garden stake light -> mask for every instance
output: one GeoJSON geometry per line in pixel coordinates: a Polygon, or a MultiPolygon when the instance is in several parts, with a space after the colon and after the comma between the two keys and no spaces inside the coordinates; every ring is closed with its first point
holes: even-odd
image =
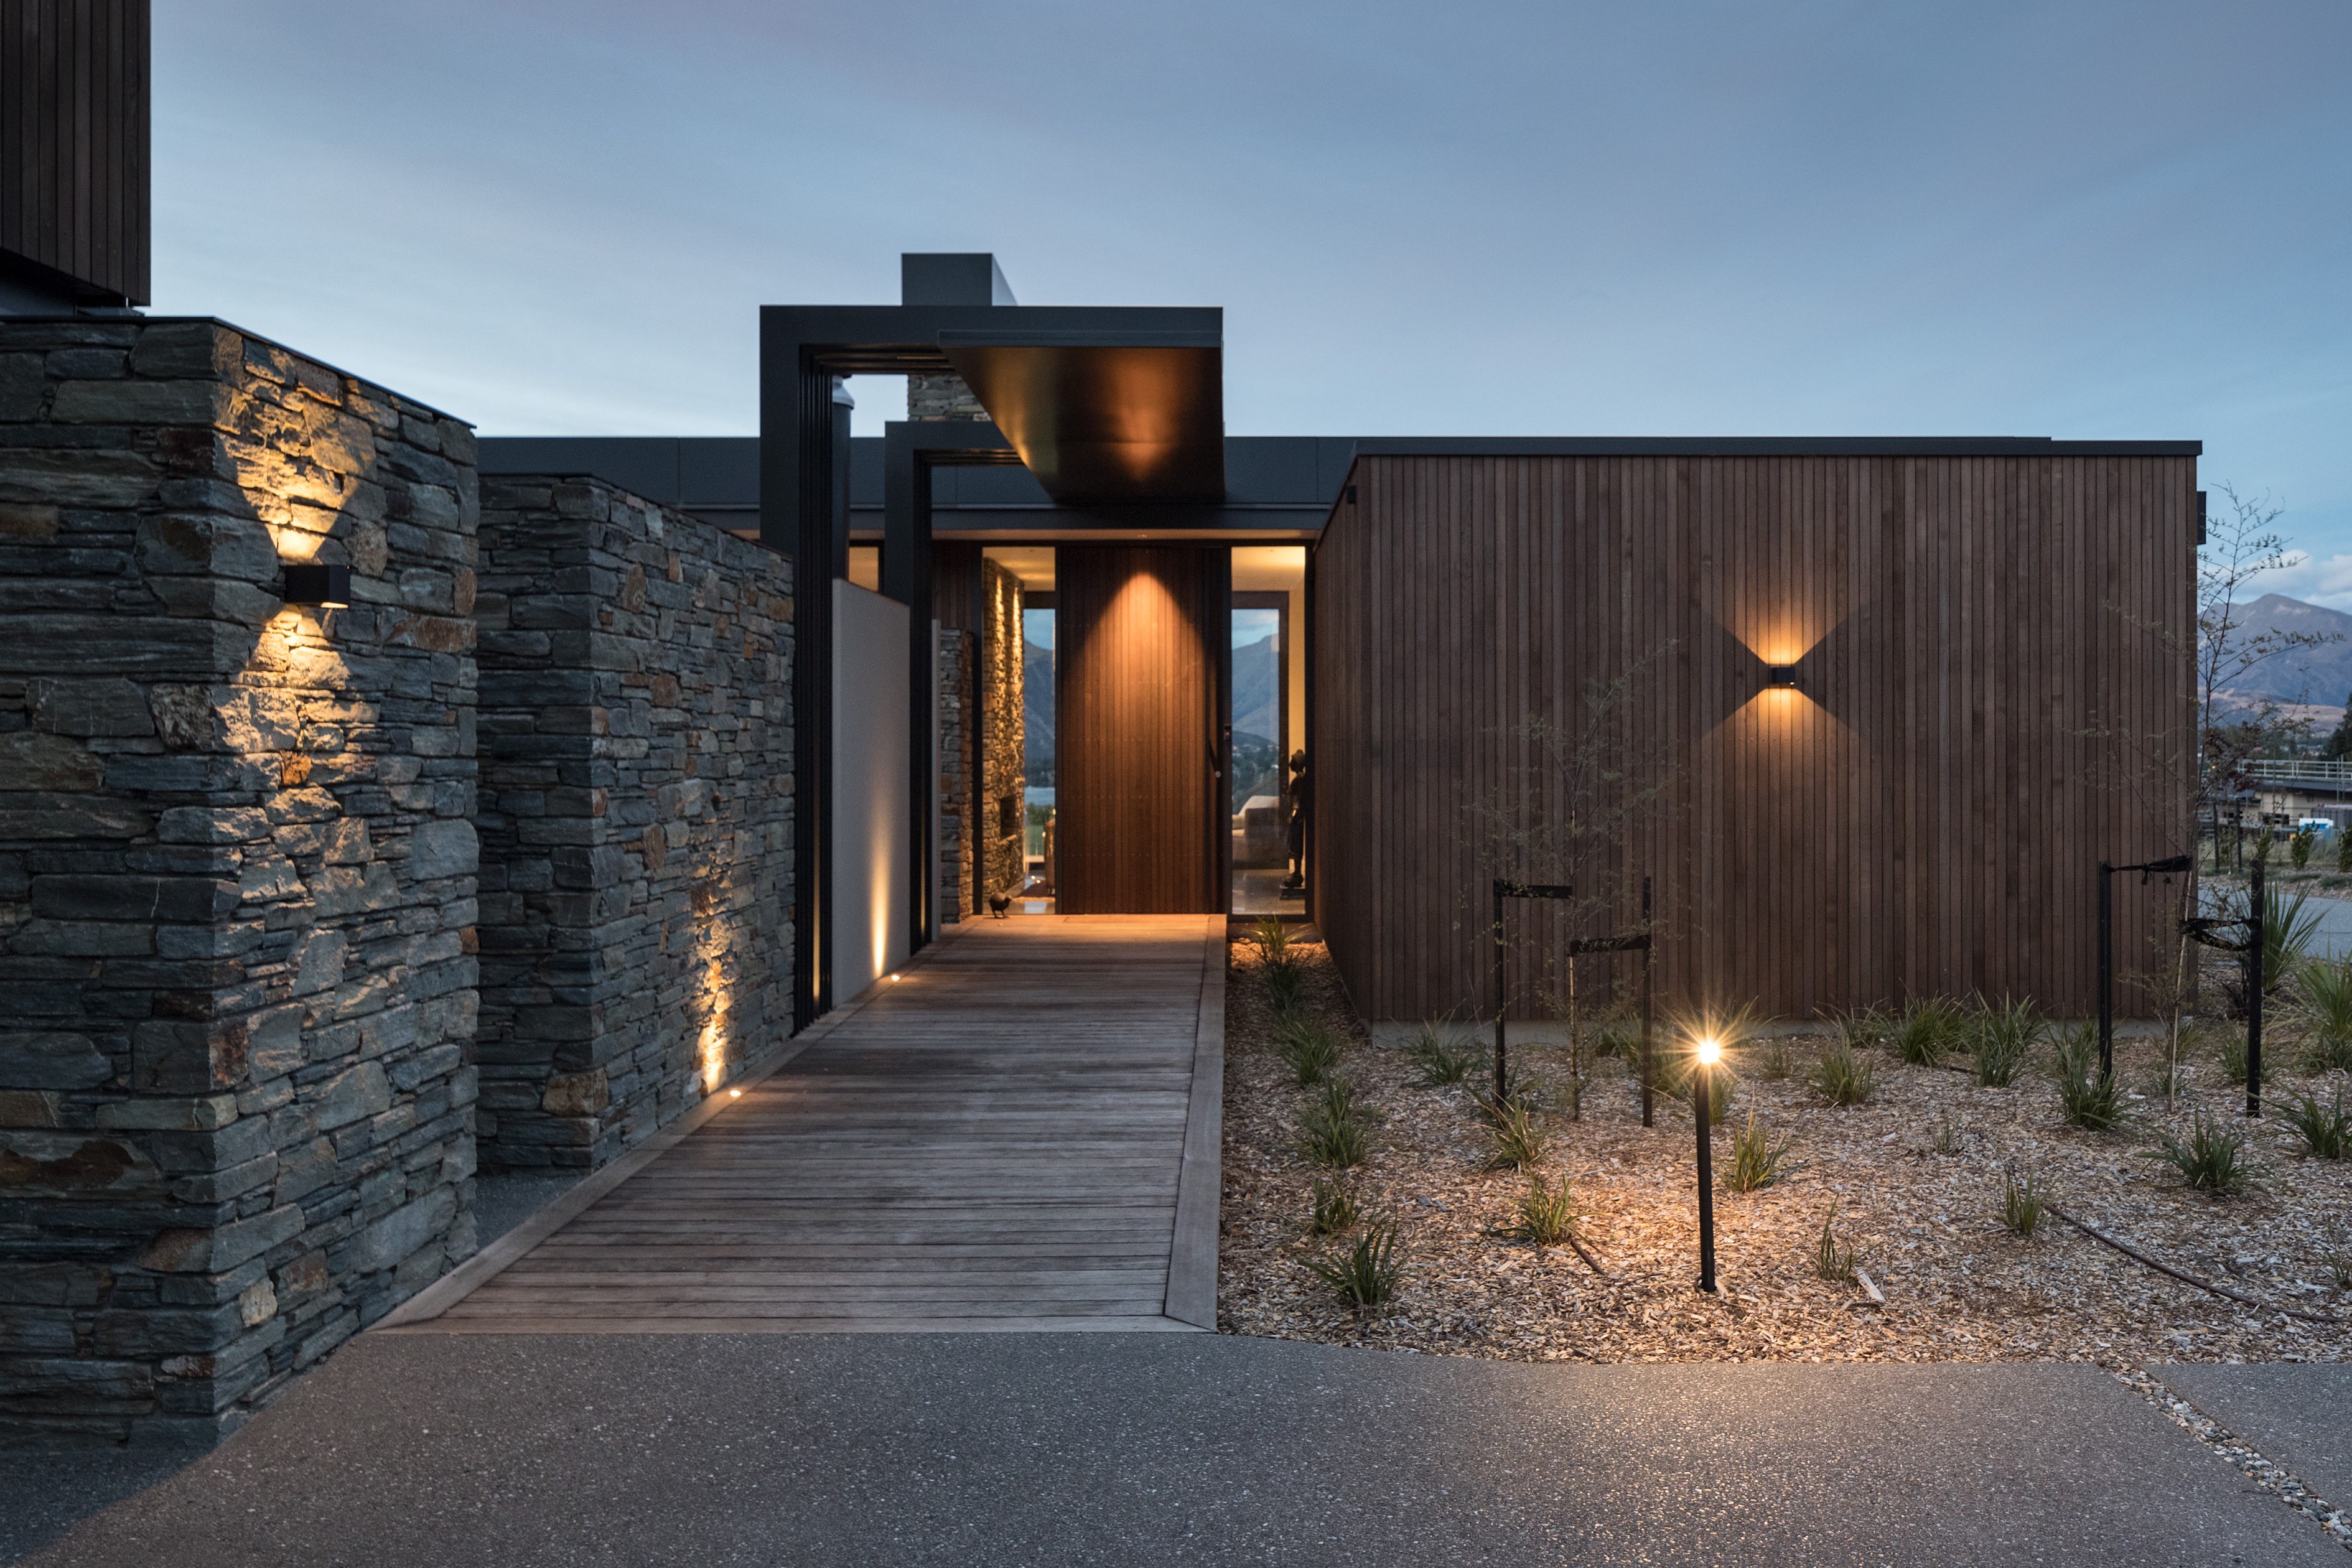
{"type": "Polygon", "coordinates": [[[2191,869],[2191,857],[2180,855],[2145,863],[2114,866],[2103,860],[2098,863],[2097,942],[2100,1067],[2102,1078],[2113,1076],[2113,999],[2112,876],[2116,872],[2140,871],[2144,887],[2152,875],[2164,875],[2168,885],[2171,875],[2191,869]]]}
{"type": "Polygon", "coordinates": [[[1711,1080],[1713,1068],[1721,1053],[1720,1042],[1712,1037],[1698,1040],[1696,1050],[1696,1063],[1693,1078],[1693,1104],[1696,1131],[1696,1168],[1700,1238],[1700,1273],[1696,1289],[1712,1295],[1717,1292],[1712,1194],[1711,1150],[1711,1080]]]}

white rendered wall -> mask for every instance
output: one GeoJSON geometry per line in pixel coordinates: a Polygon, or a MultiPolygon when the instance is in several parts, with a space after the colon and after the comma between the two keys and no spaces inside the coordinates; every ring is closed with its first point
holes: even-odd
{"type": "Polygon", "coordinates": [[[835,1005],[847,1003],[903,962],[909,949],[909,612],[905,605],[836,579],[835,595],[832,996],[835,1005]]]}

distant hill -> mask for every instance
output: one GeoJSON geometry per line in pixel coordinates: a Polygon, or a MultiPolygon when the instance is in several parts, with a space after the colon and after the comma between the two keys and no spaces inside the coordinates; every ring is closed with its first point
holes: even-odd
{"type": "Polygon", "coordinates": [[[2242,606],[2242,637],[2271,632],[2315,635],[2337,639],[2281,655],[2263,663],[2227,693],[2242,701],[2264,698],[2308,709],[2329,727],[2342,715],[2347,694],[2352,692],[2352,615],[2272,593],[2242,606]]]}
{"type": "Polygon", "coordinates": [[[1272,636],[1232,649],[1232,721],[1237,745],[1244,735],[1271,742],[1279,740],[1281,694],[1279,685],[1280,663],[1272,636]]]}
{"type": "Polygon", "coordinates": [[[1055,734],[1054,651],[1024,638],[1024,775],[1028,788],[1053,786],[1055,750],[1055,734]]]}

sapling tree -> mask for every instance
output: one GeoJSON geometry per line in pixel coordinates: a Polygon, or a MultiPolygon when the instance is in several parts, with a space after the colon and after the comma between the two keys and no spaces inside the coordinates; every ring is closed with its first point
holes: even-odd
{"type": "MultiPolygon", "coordinates": [[[[1546,941],[1546,932],[1601,934],[1628,927],[1639,908],[1638,830],[1665,796],[1672,770],[1659,726],[1639,721],[1637,700],[1654,669],[1673,649],[1667,642],[1611,678],[1588,680],[1570,715],[1532,714],[1510,731],[1520,761],[1488,795],[1470,801],[1463,823],[1483,878],[1460,924],[1482,931],[1490,944],[1507,943],[1538,1006],[1567,1022],[1570,1045],[1570,1105],[1573,1113],[1584,1065],[1579,1039],[1574,970],[1562,941],[1546,941]],[[1507,930],[1494,929],[1485,878],[1573,888],[1571,899],[1548,902],[1552,919],[1507,921],[1507,930]]],[[[1474,1000],[1467,1011],[1486,1010],[1474,1000]]]]}

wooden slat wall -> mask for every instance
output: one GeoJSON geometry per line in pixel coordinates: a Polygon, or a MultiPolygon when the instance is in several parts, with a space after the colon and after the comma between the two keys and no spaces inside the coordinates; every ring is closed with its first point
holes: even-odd
{"type": "Polygon", "coordinates": [[[1215,639],[1228,636],[1229,552],[1189,547],[1069,545],[1056,552],[1056,909],[1066,914],[1213,912],[1222,907],[1212,816],[1214,807],[1210,763],[1218,721],[1221,663],[1215,639]]]}
{"type": "Polygon", "coordinates": [[[146,0],[0,0],[0,248],[114,295],[144,304],[150,296],[149,5],[146,0]]]}
{"type": "MultiPolygon", "coordinates": [[[[1340,505],[1318,550],[1311,634],[1316,640],[1317,914],[1358,1005],[1373,1018],[1479,1015],[1491,991],[1486,886],[1495,872],[1470,806],[1528,791],[1556,814],[1565,798],[1517,731],[1529,714],[1580,725],[1589,683],[1638,669],[1611,756],[1668,784],[1658,807],[1612,858],[1621,909],[1593,923],[1632,922],[1640,874],[1654,878],[1663,1000],[1757,1005],[1780,1017],[1927,994],[2012,993],[2073,1016],[2092,1009],[2096,860],[2133,861],[2187,849],[2195,479],[2191,458],[1370,458],[1356,465],[1357,503],[1340,505]],[[1765,666],[1794,662],[1801,692],[1764,690],[1765,666]]],[[[2154,967],[2177,889],[2117,880],[2118,968],[2154,967]]],[[[1527,927],[1548,942],[1569,934],[1533,910],[1527,927]]]]}

